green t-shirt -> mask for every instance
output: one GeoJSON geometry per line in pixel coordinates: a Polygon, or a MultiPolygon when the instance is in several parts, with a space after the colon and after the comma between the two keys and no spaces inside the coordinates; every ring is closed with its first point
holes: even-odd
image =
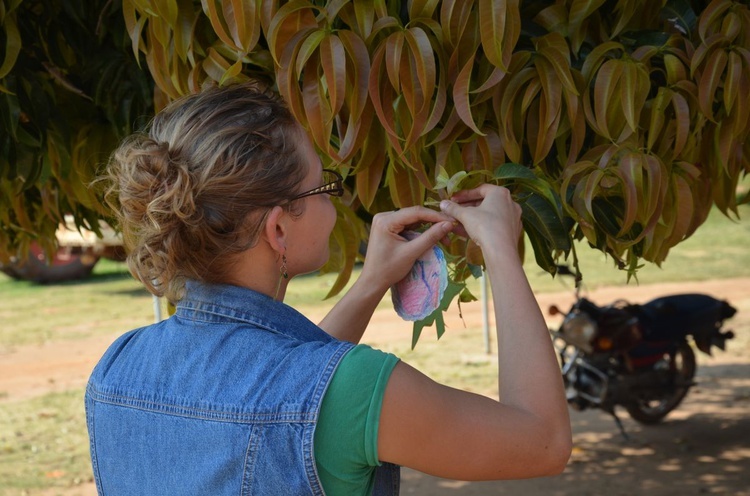
{"type": "Polygon", "coordinates": [[[366,345],[357,345],[341,360],[323,399],[314,438],[314,449],[318,472],[326,495],[370,495],[373,489],[375,468],[381,464],[378,458],[377,441],[381,407],[386,385],[393,369],[399,360],[396,356],[373,349],[366,345]]]}

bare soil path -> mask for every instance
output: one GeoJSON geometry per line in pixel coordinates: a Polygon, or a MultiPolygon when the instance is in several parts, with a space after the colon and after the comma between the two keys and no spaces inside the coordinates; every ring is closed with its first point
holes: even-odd
{"type": "MultiPolygon", "coordinates": [[[[646,428],[633,423],[623,411],[625,427],[632,438],[624,441],[610,416],[595,411],[571,412],[574,435],[574,450],[568,467],[561,476],[524,481],[488,482],[464,482],[444,480],[409,470],[403,470],[402,494],[425,495],[531,495],[571,496],[602,495],[613,496],[643,494],[658,496],[714,494],[732,496],[750,496],[750,278],[728,280],[600,288],[587,295],[596,302],[606,303],[622,297],[636,303],[671,293],[700,292],[727,299],[741,310],[729,325],[739,332],[736,339],[728,343],[728,350],[711,357],[700,355],[698,361],[698,386],[692,389],[683,404],[659,426],[646,428]]],[[[88,376],[98,358],[117,335],[20,348],[0,356],[0,402],[12,402],[51,392],[83,387],[88,376]]],[[[401,321],[391,310],[377,310],[363,341],[377,344],[393,340],[410,341],[410,325],[401,321]]],[[[553,302],[566,309],[573,299],[570,293],[538,294],[539,305],[545,310],[553,302]]],[[[481,305],[464,305],[463,315],[468,327],[481,325],[481,305]]],[[[56,490],[45,494],[71,496],[96,494],[92,484],[85,484],[66,491],[56,490]]],[[[454,332],[466,332],[460,324],[454,332]]]]}

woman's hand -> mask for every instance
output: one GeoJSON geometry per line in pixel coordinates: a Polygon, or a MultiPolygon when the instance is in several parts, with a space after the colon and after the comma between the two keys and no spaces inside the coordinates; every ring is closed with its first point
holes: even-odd
{"type": "Polygon", "coordinates": [[[430,249],[449,233],[454,228],[454,219],[442,213],[423,207],[416,206],[375,215],[372,223],[365,262],[360,279],[382,291],[381,297],[389,287],[406,277],[418,257],[430,249]],[[400,233],[413,227],[432,222],[433,225],[414,240],[406,240],[400,233]]]}
{"type": "Polygon", "coordinates": [[[454,220],[446,215],[423,207],[409,207],[397,211],[377,214],[373,219],[364,267],[359,277],[352,287],[318,325],[334,337],[355,343],[359,342],[376,307],[389,287],[406,277],[418,257],[431,248],[449,233],[454,226],[454,220]],[[434,224],[420,236],[412,240],[407,240],[399,234],[404,231],[426,223],[434,224]]]}
{"type": "Polygon", "coordinates": [[[461,191],[455,194],[450,201],[444,200],[440,206],[442,211],[460,222],[462,229],[484,250],[488,247],[509,249],[516,250],[518,240],[522,232],[521,215],[521,207],[511,199],[510,193],[506,188],[485,184],[474,189],[461,191]]]}

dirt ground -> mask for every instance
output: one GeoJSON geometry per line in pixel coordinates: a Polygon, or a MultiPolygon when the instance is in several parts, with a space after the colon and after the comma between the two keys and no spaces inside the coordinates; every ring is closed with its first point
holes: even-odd
{"type": "MultiPolygon", "coordinates": [[[[468,483],[437,478],[406,469],[402,473],[402,495],[521,495],[577,496],[596,495],[619,496],[642,494],[658,496],[673,495],[705,495],[750,496],[750,278],[728,280],[606,288],[590,292],[588,296],[596,302],[606,303],[623,297],[633,302],[643,302],[653,297],[682,292],[701,292],[727,299],[741,310],[729,323],[728,327],[740,331],[736,339],[729,342],[727,352],[716,352],[712,358],[699,353],[697,383],[682,405],[661,424],[654,427],[641,427],[621,412],[630,440],[624,440],[610,416],[596,411],[571,412],[574,436],[574,449],[567,469],[560,476],[523,481],[483,482],[468,483]]],[[[96,361],[116,335],[21,348],[0,357],[0,391],[7,393],[0,401],[11,402],[51,392],[83,387],[96,361]]],[[[379,343],[392,339],[410,339],[410,327],[389,311],[378,310],[363,341],[379,343]]],[[[566,309],[572,300],[570,293],[538,294],[539,305],[545,310],[552,302],[566,309]]],[[[468,327],[481,325],[481,306],[476,303],[464,306],[463,315],[468,327]]],[[[63,492],[56,490],[48,495],[87,496],[97,494],[91,483],[63,492]]]]}

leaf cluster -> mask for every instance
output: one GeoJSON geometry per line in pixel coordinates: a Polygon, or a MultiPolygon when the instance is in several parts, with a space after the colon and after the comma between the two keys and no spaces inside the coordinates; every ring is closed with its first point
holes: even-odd
{"type": "Polygon", "coordinates": [[[538,224],[552,215],[539,215],[539,208],[556,212],[554,231],[569,230],[568,238],[585,236],[593,246],[612,255],[622,267],[636,267],[640,257],[660,264],[672,246],[688,236],[703,222],[713,201],[726,212],[736,210],[735,186],[747,169],[748,100],[740,97],[750,84],[749,43],[750,14],[745,4],[728,0],[707,2],[626,0],[492,1],[421,0],[388,2],[380,0],[260,0],[252,1],[124,0],[124,11],[135,52],[143,52],[160,89],[170,98],[195,90],[208,78],[219,83],[256,76],[273,81],[326,159],[346,173],[352,192],[346,203],[363,218],[382,210],[426,203],[440,197],[439,176],[481,171],[491,173],[503,163],[521,164],[550,186],[547,195],[529,192],[525,207],[527,226],[538,260],[552,272],[556,256],[567,254],[567,244],[549,239],[551,227],[538,224]]]}
{"type": "MultiPolygon", "coordinates": [[[[344,286],[366,235],[365,223],[377,212],[438,201],[456,189],[488,180],[510,187],[523,208],[524,227],[538,264],[553,274],[559,260],[571,256],[572,239],[585,239],[632,275],[644,260],[660,264],[673,246],[688,237],[703,223],[713,203],[727,214],[737,213],[736,189],[739,179],[749,171],[750,11],[746,2],[727,0],[120,0],[72,15],[75,8],[57,8],[56,15],[69,21],[55,31],[65,50],[42,49],[70,80],[88,72],[74,71],[71,59],[97,58],[102,47],[78,47],[80,37],[128,50],[127,61],[144,62],[155,83],[153,100],[156,110],[171,99],[197,90],[208,81],[219,84],[252,78],[268,81],[284,98],[321,153],[326,166],[337,168],[345,176],[348,191],[339,207],[339,221],[331,240],[333,257],[325,269],[342,271],[335,290],[344,286]],[[120,10],[127,37],[118,38],[114,19],[102,32],[92,27],[92,17],[120,10]]],[[[8,66],[21,66],[18,46],[27,47],[17,9],[39,10],[51,1],[1,0],[0,35],[7,41],[0,57],[0,84],[13,95],[8,66]]],[[[448,248],[457,284],[476,273],[482,254],[468,241],[455,238],[448,248]]],[[[50,75],[44,95],[58,95],[61,87],[50,75]]],[[[30,31],[55,19],[29,16],[30,31]]],[[[91,97],[95,91],[83,79],[72,85],[91,97]]],[[[113,114],[104,112],[104,121],[120,123],[113,114]]]]}
{"type": "Polygon", "coordinates": [[[65,214],[73,214],[77,225],[98,231],[99,219],[106,216],[99,197],[89,186],[100,164],[105,163],[118,140],[131,132],[138,117],[153,113],[153,84],[149,75],[140,70],[131,53],[124,48],[130,45],[119,3],[106,1],[0,0],[0,261],[27,254],[30,241],[39,241],[49,253],[55,249],[55,231],[65,214]]]}

